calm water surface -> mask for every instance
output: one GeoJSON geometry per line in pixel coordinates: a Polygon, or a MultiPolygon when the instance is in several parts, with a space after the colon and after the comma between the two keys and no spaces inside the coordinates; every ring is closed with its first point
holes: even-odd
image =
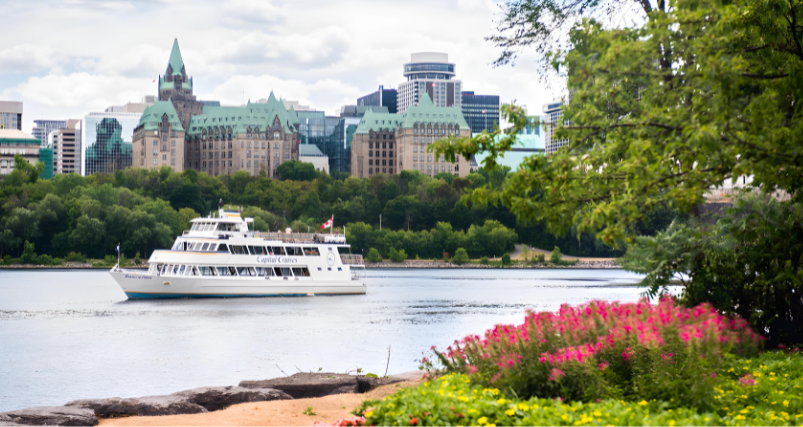
{"type": "Polygon", "coordinates": [[[381,375],[385,371],[389,345],[391,349],[389,374],[418,369],[417,361],[433,344],[442,347],[469,333],[481,333],[494,324],[520,322],[526,308],[555,311],[561,303],[577,304],[594,299],[634,301],[643,290],[629,285],[641,280],[637,275],[617,270],[459,270],[369,270],[369,292],[363,296],[280,298],[202,299],[129,301],[106,271],[57,270],[53,271],[0,271],[0,411],[43,405],[61,405],[72,399],[99,397],[127,397],[170,393],[197,386],[235,385],[241,380],[271,378],[304,370],[344,372],[358,368],[381,375]]]}

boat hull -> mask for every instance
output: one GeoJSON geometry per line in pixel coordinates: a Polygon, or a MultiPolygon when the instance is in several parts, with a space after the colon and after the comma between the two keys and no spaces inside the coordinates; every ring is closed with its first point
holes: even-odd
{"type": "Polygon", "coordinates": [[[130,299],[196,298],[243,297],[271,297],[329,295],[361,295],[367,293],[367,285],[364,280],[330,281],[313,280],[309,278],[283,277],[231,277],[165,276],[152,275],[144,271],[130,271],[114,269],[109,272],[130,299]]]}

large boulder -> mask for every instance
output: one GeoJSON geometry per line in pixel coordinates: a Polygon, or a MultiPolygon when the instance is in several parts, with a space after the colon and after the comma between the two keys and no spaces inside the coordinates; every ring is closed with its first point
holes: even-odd
{"type": "Polygon", "coordinates": [[[364,393],[381,385],[390,384],[402,380],[391,378],[368,378],[364,376],[356,376],[345,374],[323,373],[297,373],[291,376],[266,380],[242,381],[238,387],[253,389],[260,389],[264,388],[277,389],[283,391],[295,399],[319,397],[337,394],[364,393]]]}
{"type": "Polygon", "coordinates": [[[67,403],[66,406],[92,409],[97,416],[105,418],[132,416],[149,416],[206,413],[207,409],[200,405],[191,402],[184,396],[172,395],[164,396],[151,396],[136,398],[111,398],[78,400],[67,403]]]}
{"type": "Polygon", "coordinates": [[[96,425],[98,421],[93,410],[74,407],[56,406],[42,406],[7,412],[0,413],[0,425],[41,425],[64,426],[91,426],[96,425]]]}
{"type": "Polygon", "coordinates": [[[174,393],[174,395],[185,397],[190,402],[201,406],[210,411],[214,411],[226,408],[231,405],[248,402],[257,402],[279,400],[289,400],[293,398],[283,391],[269,388],[259,388],[255,389],[231,386],[226,386],[222,387],[203,387],[174,393]]]}

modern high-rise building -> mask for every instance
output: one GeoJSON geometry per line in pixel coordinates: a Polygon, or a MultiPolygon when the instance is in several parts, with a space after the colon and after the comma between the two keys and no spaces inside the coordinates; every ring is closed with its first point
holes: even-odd
{"type": "MultiPolygon", "coordinates": [[[[15,156],[18,154],[29,163],[33,164],[39,161],[47,162],[49,158],[52,164],[52,151],[48,153],[47,148],[42,148],[40,144],[40,140],[15,128],[4,128],[0,130],[0,176],[9,174],[14,170],[15,164],[15,156]],[[39,158],[43,156],[46,158],[39,158]]],[[[48,178],[47,164],[45,172],[41,177],[48,178]]],[[[52,166],[50,170],[52,177],[52,166]]]]}
{"type": "Polygon", "coordinates": [[[12,129],[21,130],[22,126],[23,103],[15,101],[0,101],[0,129],[12,129]]]}
{"type": "Polygon", "coordinates": [[[340,117],[327,117],[323,111],[298,111],[297,114],[299,125],[298,130],[299,146],[310,145],[315,145],[322,154],[328,156],[329,166],[327,172],[334,170],[341,171],[342,158],[346,156],[340,136],[336,130],[340,121],[340,117]]]}
{"type": "Polygon", "coordinates": [[[398,86],[397,97],[397,114],[403,114],[411,105],[417,105],[422,96],[426,93],[434,106],[439,107],[452,107],[461,108],[462,100],[461,94],[462,92],[461,81],[455,79],[455,64],[448,62],[448,55],[444,53],[424,52],[411,54],[411,63],[404,64],[404,76],[407,80],[398,86]]]}
{"type": "Polygon", "coordinates": [[[473,134],[481,133],[484,130],[492,132],[495,126],[500,126],[500,97],[497,95],[478,95],[471,91],[464,91],[461,96],[462,102],[461,111],[473,134]]]}
{"type": "Polygon", "coordinates": [[[270,177],[278,177],[277,167],[282,163],[291,159],[298,160],[299,132],[299,119],[292,107],[288,111],[272,92],[266,103],[249,103],[242,107],[204,107],[203,114],[192,116],[186,131],[185,144],[187,153],[184,158],[197,159],[187,161],[191,168],[213,175],[232,173],[242,169],[255,176],[262,170],[270,177]]]}
{"type": "MultiPolygon", "coordinates": [[[[504,152],[497,160],[500,165],[510,167],[513,171],[517,170],[519,166],[527,157],[538,154],[544,154],[545,149],[544,133],[541,124],[544,118],[540,116],[528,116],[528,120],[529,124],[522,129],[516,136],[516,142],[509,151],[504,152]]],[[[477,167],[481,167],[484,159],[488,156],[488,152],[479,152],[476,156],[477,167]]],[[[497,141],[501,137],[497,137],[497,141]]]]}
{"type": "Polygon", "coordinates": [[[53,150],[53,174],[58,174],[81,173],[81,156],[82,120],[67,120],[63,128],[52,131],[48,136],[48,144],[53,150]]]}
{"type": "Polygon", "coordinates": [[[48,135],[52,132],[66,127],[66,121],[62,120],[34,120],[34,126],[31,133],[32,136],[40,140],[43,147],[47,146],[49,142],[48,135]]]}
{"type": "Polygon", "coordinates": [[[132,145],[134,130],[138,125],[142,114],[138,113],[114,113],[98,112],[88,114],[84,119],[82,125],[82,134],[80,147],[81,157],[80,163],[81,175],[88,176],[94,173],[112,173],[132,166],[132,145]]]}
{"type": "Polygon", "coordinates": [[[554,130],[560,125],[563,120],[563,113],[561,108],[565,103],[561,100],[557,100],[543,106],[544,118],[544,134],[545,150],[547,154],[554,154],[559,148],[568,144],[568,139],[557,139],[553,138],[554,130]]]}
{"type": "Polygon", "coordinates": [[[366,106],[387,107],[388,111],[393,114],[397,113],[397,93],[396,89],[385,89],[384,86],[380,85],[377,91],[371,93],[357,99],[357,106],[366,106]]]}
{"type": "Polygon", "coordinates": [[[390,174],[398,173],[402,170],[417,170],[432,177],[440,173],[448,173],[464,177],[470,173],[470,163],[460,155],[455,162],[449,162],[443,157],[427,151],[427,147],[434,142],[452,135],[459,137],[470,135],[470,129],[458,107],[440,107],[433,104],[427,93],[423,93],[417,104],[409,106],[403,114],[378,113],[370,111],[364,115],[353,137],[351,158],[352,162],[352,175],[361,178],[381,173],[390,174]]]}

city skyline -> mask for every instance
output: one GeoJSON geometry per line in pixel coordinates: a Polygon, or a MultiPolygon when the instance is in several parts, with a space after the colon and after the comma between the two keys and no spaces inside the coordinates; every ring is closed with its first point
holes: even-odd
{"type": "Polygon", "coordinates": [[[31,132],[34,120],[79,118],[89,112],[142,99],[157,92],[156,76],[164,73],[164,63],[174,38],[180,39],[185,62],[192,63],[192,75],[199,76],[195,91],[199,99],[213,99],[227,105],[239,105],[267,97],[272,89],[278,96],[306,104],[335,116],[342,106],[351,104],[380,85],[395,88],[404,81],[402,66],[414,52],[443,51],[459,66],[458,76],[471,91],[498,94],[504,103],[514,99],[534,111],[557,95],[534,78],[535,58],[525,55],[513,66],[495,68],[490,65],[500,52],[483,38],[493,34],[497,12],[494,2],[462,0],[420,5],[432,12],[425,16],[415,13],[415,2],[409,4],[354,2],[316,5],[314,17],[306,12],[314,2],[296,3],[231,0],[221,4],[176,0],[168,2],[132,2],[74,1],[42,9],[47,1],[10,5],[17,19],[0,31],[18,42],[0,50],[0,99],[24,102],[23,131],[31,132]],[[405,35],[390,30],[380,21],[365,17],[393,15],[405,23],[405,35]],[[32,18],[52,31],[35,31],[23,24],[32,18]],[[91,20],[93,31],[80,27],[91,20]],[[192,6],[193,14],[181,12],[192,6]],[[105,34],[97,38],[95,31],[105,34]]]}

